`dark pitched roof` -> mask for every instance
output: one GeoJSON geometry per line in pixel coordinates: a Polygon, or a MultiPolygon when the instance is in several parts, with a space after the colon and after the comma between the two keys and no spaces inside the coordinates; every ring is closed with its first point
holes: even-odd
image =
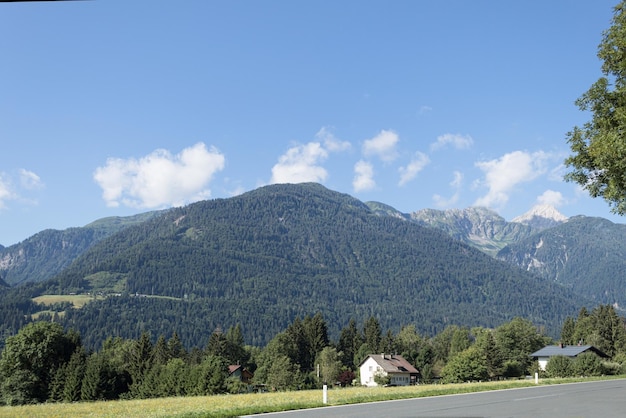
{"type": "Polygon", "coordinates": [[[361,364],[361,365],[370,357],[375,360],[378,365],[382,367],[385,372],[390,373],[407,373],[414,374],[419,373],[417,369],[413,366],[405,359],[401,355],[379,354],[369,354],[361,364]]]}
{"type": "Polygon", "coordinates": [[[575,357],[584,352],[590,351],[595,353],[601,357],[608,357],[607,355],[598,349],[590,345],[551,345],[543,348],[529,355],[532,357],[551,357],[555,356],[560,355],[568,357],[575,357]]]}

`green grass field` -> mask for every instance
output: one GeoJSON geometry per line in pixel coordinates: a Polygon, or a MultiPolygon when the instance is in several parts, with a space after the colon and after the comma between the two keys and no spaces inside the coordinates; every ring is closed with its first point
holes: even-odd
{"type": "MultiPolygon", "coordinates": [[[[42,295],[32,299],[36,303],[49,306],[60,302],[69,302],[76,308],[82,308],[86,304],[94,300],[94,296],[85,294],[79,294],[75,295],[42,295]]],[[[103,299],[103,296],[96,296],[97,299],[103,299]]]]}
{"type": "MultiPolygon", "coordinates": [[[[316,407],[322,407],[322,390],[307,390],[302,391],[196,397],[162,398],[158,399],[73,403],[56,403],[10,407],[0,407],[0,417],[57,417],[61,418],[84,417],[135,417],[139,416],[143,418],[172,417],[198,418],[203,417],[233,417],[250,414],[316,407]]],[[[339,405],[397,399],[402,399],[460,393],[527,387],[535,385],[533,380],[510,381],[458,384],[407,386],[409,387],[371,388],[360,387],[328,389],[328,405],[339,405]]],[[[542,379],[539,384],[551,384],[576,382],[584,379],[542,379]]]]}

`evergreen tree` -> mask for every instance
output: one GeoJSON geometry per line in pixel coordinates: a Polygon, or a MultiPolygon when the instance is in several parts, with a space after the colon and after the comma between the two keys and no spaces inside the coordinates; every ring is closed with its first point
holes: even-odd
{"type": "Polygon", "coordinates": [[[503,361],[501,353],[496,344],[495,339],[491,330],[482,330],[476,337],[475,345],[483,358],[487,373],[487,376],[492,379],[502,374],[503,361]]]}
{"type": "Polygon", "coordinates": [[[303,326],[305,335],[306,346],[306,361],[309,364],[304,364],[303,370],[308,371],[312,371],[314,368],[315,358],[323,349],[329,345],[329,342],[327,325],[321,313],[317,312],[313,317],[306,316],[303,322],[303,326]]]}
{"type": "Polygon", "coordinates": [[[228,345],[226,337],[220,327],[217,327],[211,335],[208,342],[205,352],[209,355],[219,356],[224,358],[228,358],[228,345]]]}
{"type": "Polygon", "coordinates": [[[153,349],[152,357],[154,365],[164,365],[168,362],[171,357],[170,351],[164,336],[160,335],[153,349]]]}
{"type": "Polygon", "coordinates": [[[357,327],[355,319],[350,319],[348,325],[341,330],[337,349],[344,354],[341,356],[344,366],[354,371],[356,366],[354,358],[359,348],[363,343],[363,339],[357,327]]]}
{"type": "Polygon", "coordinates": [[[246,365],[249,359],[249,355],[245,349],[245,342],[240,324],[228,328],[226,335],[227,350],[226,357],[230,364],[246,365]]]}
{"type": "Polygon", "coordinates": [[[183,345],[177,332],[174,332],[171,338],[167,341],[168,350],[170,358],[175,358],[184,359],[187,353],[183,345]]]}
{"type": "Polygon", "coordinates": [[[83,349],[79,348],[72,356],[66,366],[65,381],[64,383],[62,400],[65,402],[75,402],[81,400],[81,389],[86,369],[86,355],[83,349]]]}
{"type": "Polygon", "coordinates": [[[132,381],[130,389],[131,389],[132,396],[140,396],[140,387],[147,372],[151,369],[153,362],[153,346],[148,332],[143,332],[138,340],[134,341],[128,354],[128,369],[132,381]]]}
{"type": "Polygon", "coordinates": [[[571,345],[576,344],[575,337],[574,338],[576,322],[573,318],[568,316],[565,320],[562,327],[561,334],[561,342],[566,345],[571,345]]]}
{"type": "Polygon", "coordinates": [[[374,316],[370,316],[366,321],[364,325],[363,330],[364,341],[367,345],[373,351],[367,354],[375,353],[379,352],[381,347],[382,333],[381,327],[379,321],[374,316]]]}
{"type": "Polygon", "coordinates": [[[613,306],[609,305],[602,305],[595,307],[591,314],[591,318],[594,338],[593,345],[611,357],[619,352],[624,350],[626,343],[626,330],[623,319],[619,318],[613,306]]]}
{"type": "Polygon", "coordinates": [[[192,390],[192,394],[199,395],[212,395],[226,392],[226,380],[228,376],[228,366],[226,361],[223,357],[212,355],[207,355],[200,365],[196,366],[195,381],[195,386],[192,390]]]}
{"type": "Polygon", "coordinates": [[[107,383],[106,381],[105,360],[103,355],[96,353],[92,353],[86,360],[84,375],[81,386],[80,396],[82,401],[92,401],[105,399],[105,395],[107,383]]]}

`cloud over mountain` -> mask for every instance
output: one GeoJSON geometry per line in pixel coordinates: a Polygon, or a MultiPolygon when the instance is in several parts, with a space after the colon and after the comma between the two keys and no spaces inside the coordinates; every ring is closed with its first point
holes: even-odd
{"type": "Polygon", "coordinates": [[[147,155],[138,159],[109,158],[105,165],[96,169],[93,176],[95,181],[102,189],[102,196],[108,206],[115,207],[122,205],[137,208],[157,208],[182,205],[210,197],[209,184],[214,174],[225,167],[225,157],[215,148],[208,149],[204,143],[198,143],[193,146],[184,149],[178,154],[174,155],[163,149],[158,149],[147,155]]]}

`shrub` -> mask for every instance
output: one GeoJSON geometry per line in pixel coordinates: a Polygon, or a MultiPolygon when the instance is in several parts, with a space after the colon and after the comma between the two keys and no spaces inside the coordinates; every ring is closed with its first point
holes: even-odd
{"type": "Polygon", "coordinates": [[[605,370],[602,363],[601,359],[596,354],[590,352],[586,353],[583,353],[576,357],[576,358],[572,363],[572,371],[573,375],[578,376],[599,376],[605,374],[605,370]]]}
{"type": "Polygon", "coordinates": [[[551,357],[546,366],[546,374],[550,377],[567,377],[572,376],[572,360],[565,356],[559,355],[557,356],[551,357]]]}

